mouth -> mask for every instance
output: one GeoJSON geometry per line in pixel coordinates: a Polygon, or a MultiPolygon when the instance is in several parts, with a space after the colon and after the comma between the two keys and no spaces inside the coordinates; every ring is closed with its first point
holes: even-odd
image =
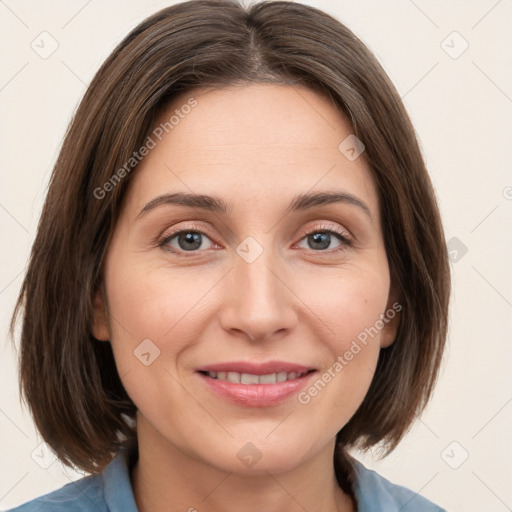
{"type": "Polygon", "coordinates": [[[318,371],[314,368],[285,362],[272,362],[260,364],[241,362],[223,363],[200,368],[197,373],[210,391],[215,395],[233,404],[252,407],[267,407],[279,404],[296,393],[306,385],[312,375],[318,371]]]}
{"type": "Polygon", "coordinates": [[[217,372],[213,371],[200,371],[198,372],[212,379],[238,384],[248,385],[261,384],[275,384],[295,380],[315,371],[314,369],[299,372],[278,372],[263,374],[262,375],[247,373],[231,372],[221,371],[217,372]]]}

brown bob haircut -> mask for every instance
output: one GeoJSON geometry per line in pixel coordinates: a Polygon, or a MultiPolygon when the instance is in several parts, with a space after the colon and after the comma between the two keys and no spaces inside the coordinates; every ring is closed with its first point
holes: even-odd
{"type": "Polygon", "coordinates": [[[245,7],[234,0],[195,0],[174,4],[145,19],[124,38],[103,64],[89,86],[72,119],[56,161],[25,276],[11,322],[11,335],[22,311],[20,350],[20,390],[33,416],[38,430],[63,463],[91,473],[99,473],[118,451],[136,441],[136,430],[125,417],[134,418],[137,409],[127,394],[118,375],[110,343],[100,342],[92,335],[93,299],[102,282],[102,264],[124,197],[136,167],[100,200],[95,194],[146,140],[158,115],[175,96],[196,88],[218,88],[256,83],[302,84],[330,99],[334,107],[350,121],[355,135],[364,143],[366,157],[379,192],[382,227],[392,283],[397,288],[402,309],[396,341],[382,350],[371,386],[361,406],[337,435],[334,463],[340,482],[351,473],[347,448],[367,449],[378,443],[385,454],[393,450],[429,400],[438,375],[446,339],[451,280],[448,256],[436,197],[409,117],[393,84],[368,48],[337,19],[315,8],[290,1],[261,2],[245,7]]]}

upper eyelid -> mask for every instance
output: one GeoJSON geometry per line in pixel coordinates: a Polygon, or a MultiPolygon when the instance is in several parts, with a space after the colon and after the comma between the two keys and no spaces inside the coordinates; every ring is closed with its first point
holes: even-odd
{"type": "Polygon", "coordinates": [[[198,232],[207,236],[212,237],[213,236],[208,229],[201,226],[197,226],[193,224],[179,229],[173,230],[168,233],[164,232],[161,238],[164,240],[170,238],[172,238],[181,233],[190,231],[193,232],[198,232]]]}

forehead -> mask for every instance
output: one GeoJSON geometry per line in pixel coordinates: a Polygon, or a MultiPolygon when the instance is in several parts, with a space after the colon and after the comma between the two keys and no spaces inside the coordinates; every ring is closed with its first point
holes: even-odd
{"type": "Polygon", "coordinates": [[[353,133],[353,128],[329,98],[303,86],[290,86],[278,84],[252,84],[219,89],[196,89],[176,97],[160,114],[150,135],[156,144],[138,166],[128,192],[128,203],[139,209],[150,199],[163,192],[181,192],[206,193],[226,198],[229,203],[251,199],[253,205],[275,203],[297,194],[319,189],[345,190],[361,197],[373,210],[377,209],[377,193],[371,172],[363,154],[351,162],[339,148],[340,143],[353,133]]]}

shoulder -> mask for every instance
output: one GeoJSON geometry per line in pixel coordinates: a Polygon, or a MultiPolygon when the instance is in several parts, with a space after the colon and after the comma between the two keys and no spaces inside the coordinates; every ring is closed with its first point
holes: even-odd
{"type": "Polygon", "coordinates": [[[6,512],[8,512],[80,512],[108,512],[105,502],[101,475],[91,475],[72,482],[71,482],[56,490],[43,496],[39,497],[6,512]]]}
{"type": "Polygon", "coordinates": [[[354,464],[357,476],[355,492],[359,505],[359,512],[446,512],[446,510],[435,504],[419,494],[405,487],[393,483],[388,480],[374,471],[367,468],[361,463],[354,459],[354,464]]]}
{"type": "Polygon", "coordinates": [[[137,512],[137,509],[130,480],[130,459],[133,454],[122,449],[112,460],[101,473],[87,476],[76,481],[71,482],[56,490],[12,509],[6,512],[137,512]]]}

